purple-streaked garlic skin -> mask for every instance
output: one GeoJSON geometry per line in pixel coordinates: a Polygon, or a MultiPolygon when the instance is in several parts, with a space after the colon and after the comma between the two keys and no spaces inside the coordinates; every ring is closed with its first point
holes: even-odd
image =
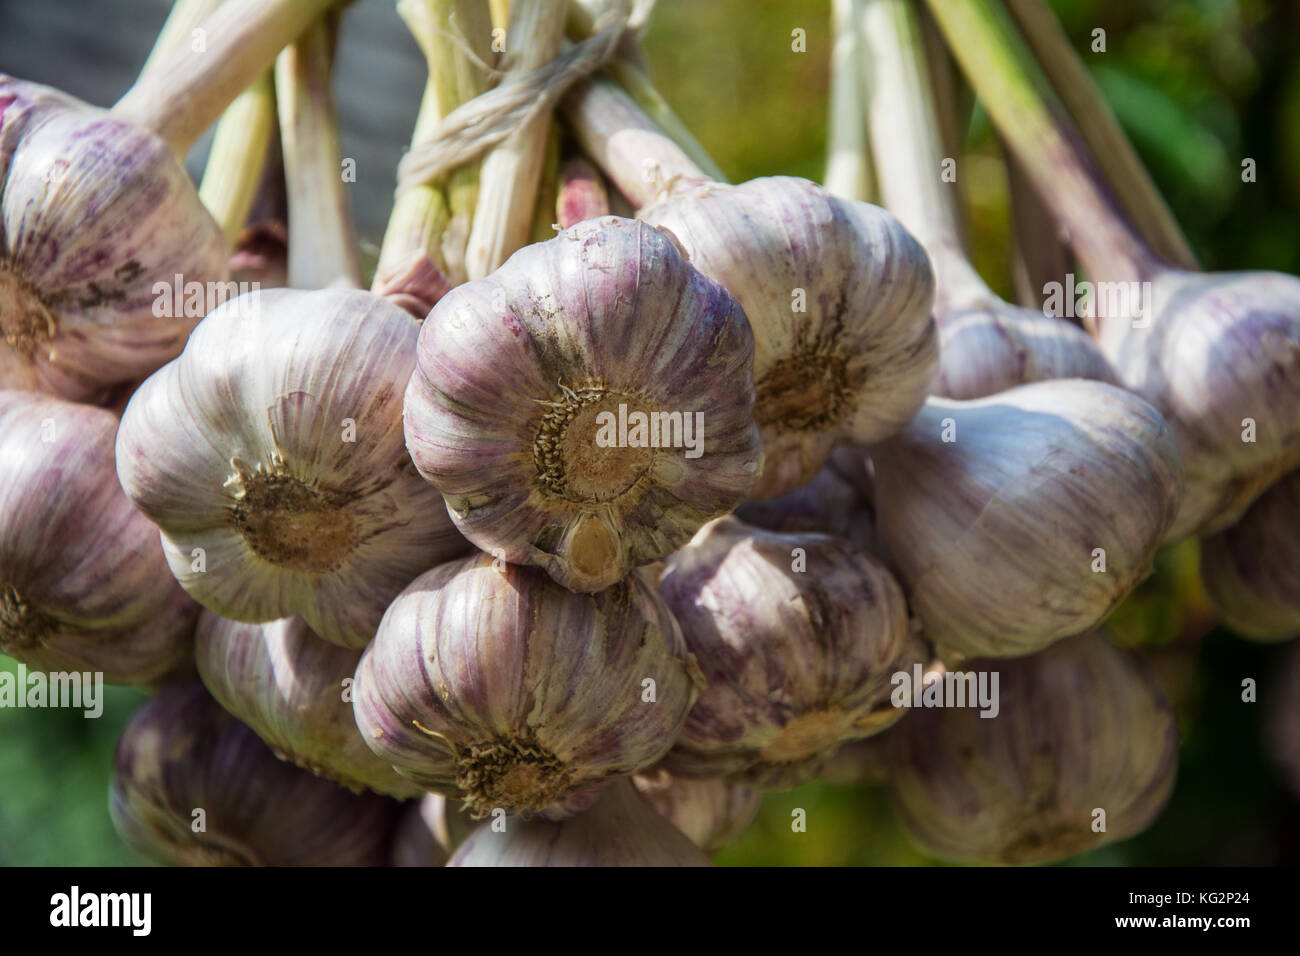
{"type": "Polygon", "coordinates": [[[402,809],[399,803],[375,794],[357,794],[278,759],[252,731],[222,709],[198,682],[171,687],[146,703],[130,720],[116,749],[109,810],[119,834],[138,851],[163,864],[197,866],[382,866],[388,862],[392,835],[402,809]],[[204,830],[196,833],[196,810],[202,809],[204,830]]]}
{"type": "Polygon", "coordinates": [[[884,566],[838,537],[815,534],[780,534],[751,527],[730,516],[708,524],[688,546],[666,560],[659,590],[678,622],[707,682],[663,768],[676,776],[696,778],[726,777],[768,788],[789,788],[810,780],[842,743],[875,734],[905,714],[890,704],[891,675],[920,661],[909,638],[908,615],[901,590],[884,566]],[[806,562],[805,571],[793,570],[796,560],[806,562]]]}
{"type": "Polygon", "coordinates": [[[942,859],[1007,864],[1040,863],[1063,859],[1140,832],[1156,818],[1172,792],[1176,774],[1178,735],[1174,713],[1140,659],[1094,632],[1062,641],[1034,655],[1016,659],[973,659],[963,663],[963,671],[998,673],[999,713],[990,719],[971,707],[920,708],[890,734],[889,778],[896,813],[905,830],[920,847],[942,859]],[[1093,831],[1096,809],[1105,810],[1105,832],[1093,831]]]}
{"type": "Polygon", "coordinates": [[[633,776],[633,782],[637,788],[662,815],[707,853],[712,854],[738,839],[753,821],[762,805],[763,790],[741,783],[717,779],[709,780],[693,780],[674,777],[661,767],[633,776]]]}
{"type": "Polygon", "coordinates": [[[815,183],[791,177],[766,177],[737,186],[709,183],[695,186],[641,212],[643,220],[672,232],[696,268],[725,287],[739,300],[754,330],[755,413],[764,443],[765,467],[752,497],[774,496],[806,484],[826,461],[833,447],[843,442],[872,444],[902,429],[922,404],[938,359],[937,338],[930,311],[935,283],[926,252],[890,213],[869,204],[837,198],[815,183]],[[800,289],[804,311],[796,311],[800,289]]]}
{"type": "Polygon", "coordinates": [[[181,356],[145,381],[126,408],[117,442],[118,476],[129,497],[163,532],[163,545],[173,574],[195,599],[224,618],[260,623],[299,614],[322,639],[358,650],[369,642],[389,602],[421,571],[471,550],[451,524],[441,497],[416,472],[403,443],[401,409],[403,390],[412,368],[419,321],[381,298],[356,290],[305,291],[275,289],[252,292],[224,304],[203,319],[181,356]]]}
{"type": "Polygon", "coordinates": [[[986,397],[1025,383],[1058,379],[1081,378],[1119,384],[1116,373],[1091,337],[1080,327],[1056,317],[1013,306],[991,296],[985,302],[946,313],[939,322],[940,361],[931,393],[941,397],[964,400],[986,397]]]}
{"type": "Polygon", "coordinates": [[[330,645],[313,633],[299,617],[260,624],[233,622],[204,611],[197,627],[195,655],[199,676],[217,702],[256,732],[278,757],[356,791],[367,789],[401,799],[422,795],[422,790],[401,776],[369,749],[356,727],[350,695],[351,682],[362,652],[330,645]]]}
{"type": "Polygon", "coordinates": [[[40,391],[85,401],[115,384],[142,378],[179,354],[200,315],[175,314],[173,288],[178,274],[184,283],[224,282],[228,273],[225,241],[217,224],[205,210],[189,177],[161,138],[57,91],[0,74],[0,331],[0,387],[40,391]],[[153,287],[161,281],[170,291],[160,296],[153,287]]]}
{"type": "Polygon", "coordinates": [[[653,808],[628,779],[611,782],[592,806],[577,817],[562,822],[506,820],[505,830],[494,830],[491,821],[481,824],[456,851],[448,865],[455,867],[580,867],[647,866],[652,867],[710,866],[709,860],[694,843],[653,808]]]}
{"type": "Polygon", "coordinates": [[[1099,342],[1117,370],[1122,382],[1152,403],[1174,425],[1187,467],[1187,494],[1167,540],[1216,532],[1234,523],[1255,498],[1283,474],[1300,464],[1300,278],[1273,272],[1193,273],[1169,270],[1152,281],[1150,320],[1138,328],[1125,316],[1101,316],[1099,342]],[[1254,422],[1253,441],[1244,440],[1248,419],[1254,422]]]}
{"type": "Polygon", "coordinates": [[[657,762],[674,742],[698,693],[698,675],[673,616],[638,574],[594,596],[567,592],[539,570],[513,565],[482,554],[440,566],[421,576],[394,601],[356,671],[353,706],[362,736],[377,754],[422,787],[461,800],[477,819],[496,809],[558,820],[589,806],[610,778],[630,774],[657,762]],[[651,679],[654,700],[646,700],[651,679]]]}
{"type": "Polygon", "coordinates": [[[776,497],[746,502],[734,511],[735,516],[746,523],[771,531],[786,533],[810,532],[836,535],[847,540],[860,550],[878,557],[882,557],[882,547],[875,532],[875,516],[873,510],[854,486],[829,463],[804,486],[776,497]]]}
{"type": "Polygon", "coordinates": [[[610,205],[608,193],[603,177],[591,162],[579,156],[575,156],[566,161],[561,171],[560,184],[556,201],[557,222],[563,230],[582,221],[610,215],[610,205]]]}
{"type": "Polygon", "coordinates": [[[0,390],[0,549],[0,651],[41,670],[102,672],[109,683],[149,684],[187,663],[191,656],[191,640],[198,608],[170,578],[156,528],[133,508],[116,482],[112,450],[118,418],[110,411],[31,392],[0,390]]]}
{"type": "Polygon", "coordinates": [[[1028,384],[987,398],[965,402],[932,398],[904,432],[871,451],[876,475],[878,531],[908,596],[909,606],[938,647],[972,656],[1010,657],[1035,652],[1051,642],[1095,627],[1150,571],[1154,556],[1177,512],[1184,480],[1180,454],[1172,429],[1153,407],[1136,395],[1104,383],[1074,379],[1028,384]]]}
{"type": "Polygon", "coordinates": [[[524,247],[489,277],[458,286],[432,310],[420,334],[418,365],[405,396],[406,445],[422,475],[440,490],[460,531],[484,551],[499,553],[509,562],[539,566],[570,590],[595,593],[682,546],[704,522],[728,511],[746,497],[762,467],[761,441],[753,416],[753,338],[745,315],[728,292],[693,269],[665,234],[637,221],[606,217],[577,224],[554,239],[524,247]],[[631,414],[681,414],[681,423],[703,421],[703,440],[695,455],[681,433],[679,447],[629,447],[608,447],[615,435],[601,429],[604,412],[618,417],[621,404],[631,414]]]}
{"type": "Polygon", "coordinates": [[[1202,540],[1200,554],[1201,578],[1219,619],[1239,634],[1256,641],[1281,641],[1300,635],[1300,471],[1292,471],[1258,498],[1235,525],[1202,540]]]}

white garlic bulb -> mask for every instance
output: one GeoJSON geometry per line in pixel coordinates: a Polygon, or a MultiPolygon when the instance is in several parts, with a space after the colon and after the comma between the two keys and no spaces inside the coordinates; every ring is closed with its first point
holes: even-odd
{"type": "Polygon", "coordinates": [[[403,443],[400,403],[412,367],[419,322],[403,310],[370,293],[348,290],[301,291],[276,289],[250,293],[222,305],[199,324],[181,356],[148,379],[128,404],[117,440],[117,473],[131,501],[160,527],[171,572],[194,598],[224,618],[260,623],[299,614],[316,633],[335,644],[360,649],[369,642],[389,602],[421,571],[470,550],[451,524],[440,496],[418,476],[403,443]]]}

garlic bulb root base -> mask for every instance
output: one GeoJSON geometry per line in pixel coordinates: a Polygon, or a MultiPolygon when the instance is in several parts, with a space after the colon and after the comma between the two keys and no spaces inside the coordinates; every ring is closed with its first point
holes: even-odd
{"type": "Polygon", "coordinates": [[[42,294],[7,262],[0,260],[0,303],[6,304],[0,310],[0,331],[6,344],[22,357],[28,357],[54,339],[57,333],[57,322],[54,313],[42,294]]]}
{"type": "Polygon", "coordinates": [[[0,651],[9,654],[14,650],[35,648],[43,643],[44,639],[55,631],[56,626],[53,621],[38,610],[29,606],[14,586],[10,585],[0,588],[0,651]]]}
{"type": "Polygon", "coordinates": [[[231,519],[254,552],[267,561],[284,568],[322,573],[336,570],[359,542],[355,519],[345,510],[351,496],[306,484],[288,473],[282,460],[276,459],[269,468],[260,464],[254,469],[239,461],[232,462],[236,473],[227,484],[236,488],[236,503],[231,509],[231,519]]]}
{"type": "Polygon", "coordinates": [[[574,781],[562,762],[548,750],[532,741],[504,737],[470,744],[457,751],[458,786],[461,792],[464,807],[475,821],[487,817],[495,807],[510,806],[525,814],[537,813],[558,802],[573,788],[574,781]]]}

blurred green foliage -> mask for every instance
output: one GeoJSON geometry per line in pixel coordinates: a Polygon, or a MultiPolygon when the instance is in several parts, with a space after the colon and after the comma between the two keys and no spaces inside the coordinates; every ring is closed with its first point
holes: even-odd
{"type": "MultiPolygon", "coordinates": [[[[1207,268],[1266,268],[1300,272],[1300,5],[1260,0],[1052,0],[1057,11],[1207,268]],[[1093,28],[1107,30],[1107,53],[1087,53],[1093,28]],[[1242,183],[1239,166],[1245,156],[1257,160],[1257,182],[1242,183]]],[[[1183,737],[1178,787],[1166,812],[1144,835],[1070,861],[1095,865],[1265,864],[1300,860],[1300,806],[1282,790],[1259,745],[1262,718],[1283,648],[1257,647],[1216,629],[1206,637],[1205,605],[1196,580],[1194,546],[1162,554],[1155,576],[1117,612],[1112,629],[1120,642],[1144,649],[1178,707],[1183,737]],[[1241,703],[1241,679],[1257,678],[1261,704],[1241,703]]],[[[824,159],[830,3],[816,0],[660,0],[645,44],[655,82],[734,182],[772,173],[820,178],[824,159]],[[794,29],[805,31],[806,53],[791,50],[794,29]]],[[[114,834],[105,808],[114,741],[142,696],[132,689],[108,688],[103,718],[85,721],[79,712],[0,710],[0,865],[140,863],[114,834]]],[[[894,824],[883,789],[814,783],[790,792],[769,793],[754,827],[716,859],[726,865],[926,865],[934,862],[912,847],[894,824]],[[806,810],[807,831],[791,832],[791,813],[806,810]]],[[[977,108],[969,132],[966,185],[977,264],[996,289],[1010,296],[1008,196],[997,139],[977,108]]]]}

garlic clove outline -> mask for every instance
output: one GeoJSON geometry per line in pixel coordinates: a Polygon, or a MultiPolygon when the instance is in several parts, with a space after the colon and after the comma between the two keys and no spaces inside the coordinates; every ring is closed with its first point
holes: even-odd
{"type": "Polygon", "coordinates": [[[707,682],[663,766],[672,775],[693,778],[721,777],[773,789],[791,788],[812,779],[841,744],[879,732],[905,715],[890,702],[892,676],[920,662],[901,588],[882,564],[834,535],[768,533],[727,515],[702,528],[690,545],[665,560],[659,591],[676,618],[707,682]]]}
{"type": "Polygon", "coordinates": [[[471,550],[453,527],[439,495],[415,471],[402,440],[400,401],[413,364],[419,322],[395,305],[364,291],[339,289],[315,291],[276,289],[254,291],[222,305],[201,322],[180,357],[146,380],[127,406],[117,440],[118,476],[132,502],[162,529],[164,549],[173,574],[197,601],[224,618],[261,623],[297,614],[326,641],[359,650],[369,642],[389,602],[421,571],[471,550]]]}
{"type": "Polygon", "coordinates": [[[362,652],[331,645],[312,632],[300,618],[288,618],[263,624],[250,624],[225,620],[205,610],[200,617],[196,635],[195,659],[201,680],[218,703],[259,735],[278,757],[357,792],[366,789],[400,799],[423,795],[423,790],[401,777],[369,749],[356,727],[351,702],[352,679],[362,652]]]}
{"type": "Polygon", "coordinates": [[[1178,511],[1184,480],[1181,455],[1171,427],[1152,406],[1133,393],[1104,383],[1075,379],[1027,384],[983,399],[962,402],[932,397],[904,433],[872,449],[880,535],[926,633],[940,648],[973,656],[1014,656],[1035,652],[1057,639],[1084,632],[1100,622],[1151,570],[1154,555],[1178,511]]]}
{"type": "Polygon", "coordinates": [[[513,563],[540,566],[567,589],[596,593],[683,545],[704,522],[731,509],[747,495],[762,469],[762,446],[753,417],[753,339],[743,311],[727,291],[693,269],[666,235],[640,222],[610,216],[578,223],[556,238],[520,249],[495,274],[454,288],[433,308],[420,333],[417,366],[406,392],[404,418],[407,446],[421,474],[442,492],[457,528],[474,544],[513,563]]]}
{"type": "Polygon", "coordinates": [[[102,672],[108,683],[150,684],[187,665],[192,656],[191,640],[198,608],[168,576],[156,529],[129,504],[114,475],[113,444],[118,421],[113,412],[32,392],[0,389],[0,513],[5,516],[0,525],[0,651],[41,670],[102,672]]]}
{"type": "Polygon", "coordinates": [[[674,618],[638,574],[593,596],[567,592],[542,572],[481,554],[434,568],[414,581],[392,604],[357,669],[354,696],[355,721],[368,745],[402,774],[427,789],[460,800],[477,820],[498,811],[561,820],[592,804],[610,778],[630,774],[658,762],[675,740],[698,693],[698,674],[674,618]]]}
{"type": "Polygon", "coordinates": [[[763,791],[745,784],[718,779],[710,780],[695,780],[674,777],[661,767],[635,775],[632,780],[638,791],[667,819],[704,852],[712,854],[738,839],[754,820],[762,804],[763,791]]]}
{"type": "Polygon", "coordinates": [[[989,719],[970,707],[921,708],[891,733],[888,777],[896,816],[917,846],[942,859],[1015,865],[1056,861],[1137,834],[1156,818],[1172,793],[1177,765],[1178,731],[1174,714],[1143,662],[1133,652],[1116,647],[1096,631],[1059,642],[1033,655],[1015,659],[973,659],[962,665],[965,672],[998,674],[999,713],[989,719]]]}

